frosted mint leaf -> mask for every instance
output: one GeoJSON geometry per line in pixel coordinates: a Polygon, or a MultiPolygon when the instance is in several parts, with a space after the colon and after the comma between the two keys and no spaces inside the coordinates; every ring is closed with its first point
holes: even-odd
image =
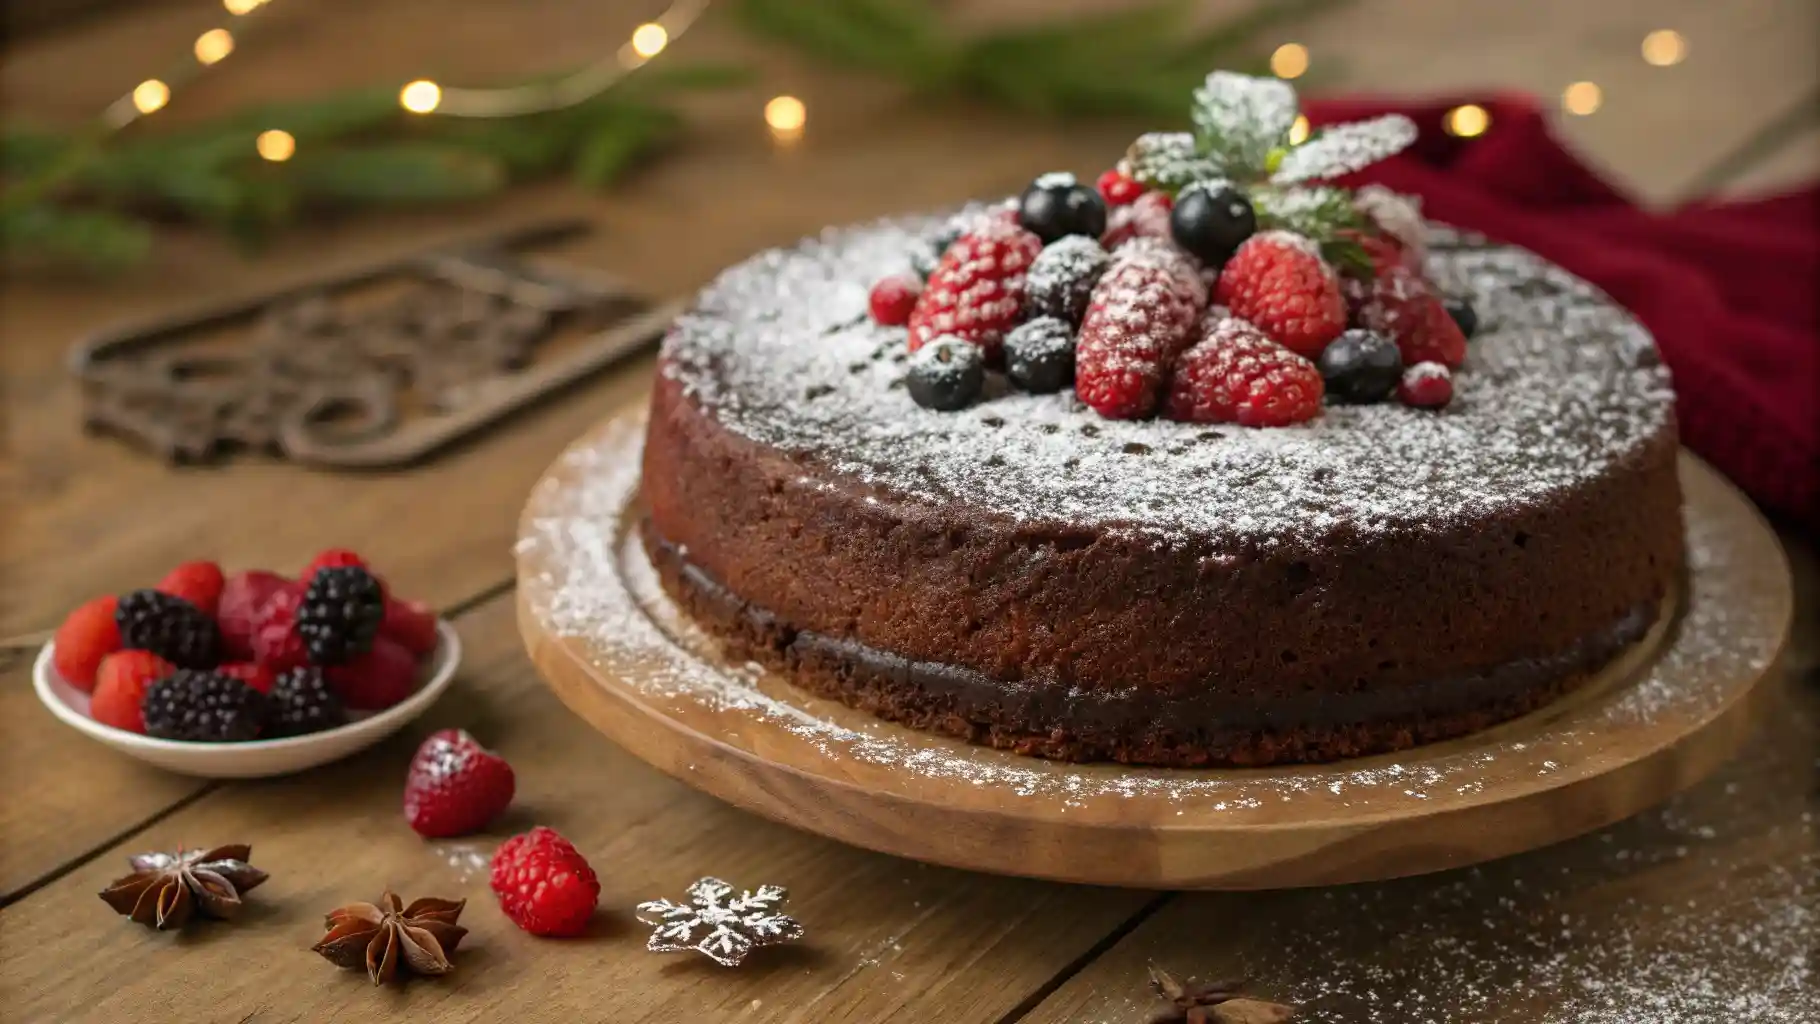
{"type": "Polygon", "coordinates": [[[1259,230],[1276,229],[1289,231],[1320,242],[1332,240],[1340,230],[1360,227],[1363,222],[1353,203],[1351,194],[1342,189],[1327,187],[1287,187],[1262,186],[1253,189],[1251,195],[1259,230]]]}
{"type": "Polygon", "coordinates": [[[1288,136],[1298,114],[1298,99],[1292,86],[1281,80],[1215,70],[1193,94],[1192,122],[1198,151],[1215,162],[1217,173],[1240,179],[1263,177],[1271,150],[1288,146],[1288,136]]]}
{"type": "Polygon", "coordinates": [[[1152,189],[1174,193],[1194,181],[1220,176],[1220,166],[1197,151],[1195,137],[1187,133],[1159,133],[1140,135],[1129,148],[1126,159],[1132,177],[1152,189]]]}
{"type": "Polygon", "coordinates": [[[1391,114],[1373,119],[1330,127],[1301,145],[1287,152],[1271,177],[1272,182],[1285,184],[1332,178],[1356,171],[1399,152],[1415,141],[1418,131],[1410,119],[1400,114],[1391,114]]]}

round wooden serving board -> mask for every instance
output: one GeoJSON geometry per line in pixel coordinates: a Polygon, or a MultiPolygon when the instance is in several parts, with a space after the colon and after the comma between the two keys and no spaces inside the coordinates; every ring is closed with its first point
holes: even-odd
{"type": "Polygon", "coordinates": [[[1334,884],[1403,876],[1462,866],[1562,840],[1636,813],[1704,777],[1736,749],[1751,728],[1753,697],[1781,651],[1791,614],[1791,583],[1777,540],[1746,500],[1691,455],[1681,459],[1690,568],[1675,612],[1598,680],[1535,714],[1456,741],[1336,764],[1248,770],[1183,770],[1042,761],[915,732],[806,694],[755,666],[731,664],[664,594],[635,534],[642,421],[621,417],[577,440],[535,488],[520,523],[519,623],[531,657],[562,700],[616,743],[694,787],[780,822],[873,850],[968,869],[1086,883],[1163,888],[1245,889],[1334,884]]]}

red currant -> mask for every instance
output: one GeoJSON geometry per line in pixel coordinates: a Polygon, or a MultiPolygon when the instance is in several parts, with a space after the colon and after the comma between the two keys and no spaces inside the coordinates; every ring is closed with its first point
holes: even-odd
{"type": "Polygon", "coordinates": [[[876,323],[888,326],[900,326],[907,323],[923,288],[922,282],[913,276],[906,274],[899,274],[880,279],[873,287],[869,296],[869,312],[876,323]]]}
{"type": "Polygon", "coordinates": [[[1097,180],[1096,187],[1108,206],[1120,206],[1129,204],[1146,191],[1142,184],[1115,168],[1103,172],[1097,180]]]}
{"type": "Polygon", "coordinates": [[[1397,395],[1400,401],[1407,405],[1422,408],[1440,408],[1446,406],[1453,398],[1453,386],[1450,372],[1441,363],[1425,361],[1414,365],[1405,370],[1397,389],[1397,395]]]}

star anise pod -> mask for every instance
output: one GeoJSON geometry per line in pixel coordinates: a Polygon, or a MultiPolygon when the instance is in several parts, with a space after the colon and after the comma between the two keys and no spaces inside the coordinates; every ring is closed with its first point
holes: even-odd
{"type": "Polygon", "coordinates": [[[392,980],[401,968],[420,975],[441,975],[454,970],[449,958],[468,931],[456,923],[466,902],[425,897],[404,906],[398,896],[387,890],[378,904],[353,903],[330,912],[326,917],[327,934],[311,948],[342,969],[359,970],[363,965],[375,985],[392,980]]]}
{"type": "Polygon", "coordinates": [[[1207,983],[1184,982],[1162,969],[1152,966],[1149,972],[1152,986],[1157,993],[1175,1005],[1153,1020],[1152,1024],[1283,1024],[1292,1018],[1295,1009],[1287,1005],[1241,996],[1245,983],[1242,979],[1230,979],[1207,983]]]}
{"type": "Polygon", "coordinates": [[[160,930],[181,927],[195,914],[228,920],[237,917],[243,905],[240,895],[266,881],[268,874],[249,865],[250,846],[238,843],[209,849],[184,850],[180,848],[174,853],[144,853],[128,858],[134,873],[117,880],[98,895],[113,908],[134,921],[160,930]]]}

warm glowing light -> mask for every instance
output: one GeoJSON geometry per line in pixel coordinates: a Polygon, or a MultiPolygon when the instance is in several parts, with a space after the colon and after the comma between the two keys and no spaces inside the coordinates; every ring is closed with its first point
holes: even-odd
{"type": "Polygon", "coordinates": [[[1449,133],[1461,137],[1473,137],[1483,134],[1490,125],[1490,114],[1482,107],[1475,104],[1466,104],[1450,110],[1444,120],[1444,126],[1449,133]]]}
{"type": "Polygon", "coordinates": [[[769,100],[764,109],[764,117],[767,124],[774,132],[782,134],[792,134],[801,132],[806,122],[806,108],[802,102],[794,96],[780,95],[769,100]]]}
{"type": "Polygon", "coordinates": [[[136,86],[131,95],[133,104],[141,114],[150,114],[164,107],[168,102],[170,95],[169,87],[163,82],[157,79],[149,79],[136,86]]]}
{"type": "Polygon", "coordinates": [[[669,33],[663,26],[655,23],[646,23],[638,27],[633,33],[631,39],[632,50],[639,56],[648,59],[657,55],[668,45],[669,33]]]}
{"type": "Polygon", "coordinates": [[[227,56],[233,51],[235,43],[231,33],[221,27],[207,31],[199,36],[194,45],[194,53],[197,61],[206,66],[214,64],[227,56]]]}
{"type": "Polygon", "coordinates": [[[1306,115],[1298,115],[1293,123],[1288,136],[1291,145],[1299,145],[1307,140],[1311,132],[1311,125],[1306,115]]]}
{"type": "Polygon", "coordinates": [[[1309,65],[1309,53],[1306,47],[1298,43],[1287,43],[1278,47],[1273,53],[1270,59],[1270,68],[1273,74],[1282,79],[1294,79],[1305,73],[1309,65]]]}
{"type": "Polygon", "coordinates": [[[1685,59],[1688,47],[1684,36],[1672,29],[1660,29],[1648,33],[1642,41],[1641,50],[1644,60],[1654,66],[1665,67],[1677,64],[1685,59]]]}
{"type": "Polygon", "coordinates": [[[435,110],[441,102],[442,95],[440,87],[434,82],[426,80],[417,80],[408,84],[401,90],[399,100],[402,107],[411,113],[426,114],[435,110]]]}
{"type": "Polygon", "coordinates": [[[1598,110],[1602,103],[1602,90],[1600,86],[1590,81],[1579,81],[1569,85],[1563,92],[1562,101],[1563,108],[1570,114],[1583,116],[1592,114],[1598,110]]]}
{"type": "Polygon", "coordinates": [[[275,129],[264,131],[258,135],[255,142],[256,150],[261,157],[271,162],[282,162],[291,158],[296,148],[295,139],[290,133],[275,129]]]}
{"type": "Polygon", "coordinates": [[[246,14],[260,6],[262,0],[223,0],[223,7],[231,14],[237,16],[246,14]]]}

